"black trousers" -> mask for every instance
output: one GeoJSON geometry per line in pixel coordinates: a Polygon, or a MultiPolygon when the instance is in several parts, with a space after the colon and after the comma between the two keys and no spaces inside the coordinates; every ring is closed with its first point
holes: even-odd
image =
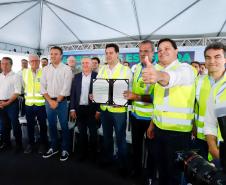
{"type": "Polygon", "coordinates": [[[191,133],[189,132],[184,132],[170,131],[159,129],[159,128],[155,126],[154,132],[155,138],[155,159],[157,163],[157,166],[159,174],[159,185],[179,185],[181,180],[181,176],[182,172],[179,170],[175,161],[176,157],[177,157],[176,152],[185,150],[185,151],[189,149],[189,141],[191,137],[191,133]]]}
{"type": "Polygon", "coordinates": [[[139,171],[141,171],[143,165],[142,165],[143,147],[144,135],[145,135],[150,123],[150,121],[148,120],[144,120],[138,119],[133,115],[131,113],[130,119],[132,127],[132,140],[133,158],[133,166],[134,170],[139,171]]]}
{"type": "MultiPolygon", "coordinates": [[[[1,130],[0,136],[1,144],[3,143],[9,145],[11,145],[10,137],[11,127],[11,123],[9,118],[8,115],[5,114],[4,117],[0,118],[1,130]]],[[[2,113],[1,112],[0,110],[0,117],[2,113]]]]}
{"type": "Polygon", "coordinates": [[[135,116],[131,114],[130,119],[132,127],[132,138],[133,158],[133,169],[137,174],[141,174],[143,172],[143,168],[146,166],[147,171],[144,175],[146,174],[149,178],[153,178],[152,179],[156,177],[156,164],[154,160],[154,139],[149,140],[151,139],[146,138],[144,143],[144,137],[149,126],[150,122],[150,120],[145,120],[137,119],[135,116]],[[144,153],[146,151],[147,151],[147,155],[146,157],[144,153]]]}
{"type": "Polygon", "coordinates": [[[203,140],[196,138],[195,140],[191,140],[191,142],[190,146],[191,150],[196,150],[198,154],[202,156],[204,159],[208,160],[208,145],[206,141],[204,140],[203,140]]]}
{"type": "Polygon", "coordinates": [[[33,145],[35,142],[35,136],[34,129],[35,131],[35,126],[37,123],[36,118],[37,118],[40,129],[40,143],[46,145],[48,144],[47,132],[47,128],[46,117],[47,119],[46,113],[45,106],[38,106],[32,105],[34,106],[25,106],[26,113],[27,125],[28,136],[29,140],[29,144],[33,145]]]}
{"type": "Polygon", "coordinates": [[[88,106],[82,105],[80,105],[76,113],[77,113],[77,121],[79,132],[79,138],[78,142],[81,156],[82,155],[87,155],[88,150],[88,146],[90,146],[90,148],[92,155],[96,155],[97,145],[97,123],[95,119],[95,111],[91,106],[87,105],[88,106]],[[89,139],[87,133],[87,132],[87,128],[89,131],[89,139]]]}

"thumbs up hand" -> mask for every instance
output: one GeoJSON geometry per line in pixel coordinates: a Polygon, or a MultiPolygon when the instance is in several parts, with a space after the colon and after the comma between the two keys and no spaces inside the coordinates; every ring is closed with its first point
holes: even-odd
{"type": "Polygon", "coordinates": [[[144,83],[149,84],[153,84],[157,82],[158,82],[159,78],[159,76],[158,72],[151,63],[148,58],[148,56],[146,56],[145,59],[145,63],[146,67],[143,69],[142,74],[142,78],[144,82],[144,83]]]}
{"type": "Polygon", "coordinates": [[[151,61],[150,61],[148,56],[146,56],[144,60],[146,62],[144,63],[146,66],[147,67],[153,66],[152,65],[151,61]]]}

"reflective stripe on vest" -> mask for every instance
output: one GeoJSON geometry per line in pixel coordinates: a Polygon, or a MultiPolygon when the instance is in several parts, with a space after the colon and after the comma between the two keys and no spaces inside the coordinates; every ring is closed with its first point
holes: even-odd
{"type": "MultiPolygon", "coordinates": [[[[138,63],[136,69],[134,73],[134,77],[132,87],[132,92],[139,95],[151,95],[152,91],[153,93],[154,85],[146,84],[144,83],[142,78],[140,75],[142,72],[142,67],[141,63],[138,63]]],[[[153,104],[151,103],[146,103],[138,101],[133,101],[132,104],[132,112],[138,116],[141,117],[145,118],[149,118],[151,119],[153,111],[153,104]]]]}
{"type": "Polygon", "coordinates": [[[197,129],[197,138],[204,140],[206,139],[203,131],[204,125],[204,118],[206,110],[206,104],[209,97],[209,96],[211,89],[211,84],[208,75],[200,75],[202,76],[198,76],[196,80],[196,107],[195,112],[197,115],[197,117],[195,117],[195,122],[197,129]]]}
{"type": "MultiPolygon", "coordinates": [[[[216,86],[214,86],[213,92],[213,96],[215,104],[215,113],[216,117],[221,117],[221,116],[226,114],[226,72],[225,72],[223,77],[217,82],[216,86]]],[[[221,141],[223,141],[219,127],[218,125],[218,144],[221,141]]]]}
{"type": "Polygon", "coordinates": [[[193,114],[193,108],[184,108],[183,106],[183,108],[168,106],[170,105],[155,105],[155,108],[160,111],[172,112],[185,113],[189,114],[193,114]]]}
{"type": "Polygon", "coordinates": [[[36,75],[35,80],[31,69],[26,69],[24,70],[23,71],[23,79],[25,86],[25,104],[29,106],[35,105],[38,106],[43,106],[45,103],[45,101],[43,97],[40,93],[41,84],[40,83],[40,79],[42,74],[42,70],[40,68],[38,71],[36,75]]]}
{"type": "MultiPolygon", "coordinates": [[[[34,96],[39,97],[44,97],[42,95],[38,93],[34,93],[34,96]]],[[[33,96],[33,93],[26,93],[26,96],[33,96]]]]}
{"type": "Polygon", "coordinates": [[[222,102],[220,102],[216,104],[215,109],[215,113],[217,117],[221,117],[226,115],[226,101],[222,102]]]}
{"type": "MultiPolygon", "coordinates": [[[[154,90],[154,109],[153,120],[156,126],[164,130],[169,130],[183,132],[190,132],[192,129],[192,121],[194,118],[194,113],[193,108],[194,110],[195,90],[195,82],[191,85],[186,85],[176,86],[169,88],[164,88],[156,82],[154,90]]],[[[180,66],[180,62],[176,65],[171,67],[170,70],[175,70],[180,66]]]]}
{"type": "MultiPolygon", "coordinates": [[[[221,86],[214,97],[216,97],[215,100],[215,114],[217,117],[221,117],[226,115],[226,73],[224,76],[224,82],[219,84],[221,84],[221,86]]],[[[222,141],[223,139],[220,134],[219,136],[218,134],[218,141],[222,141]]],[[[219,128],[218,130],[220,130],[219,128]]]]}
{"type": "MultiPolygon", "coordinates": [[[[123,65],[119,63],[118,65],[117,63],[115,70],[114,68],[114,72],[111,78],[109,76],[108,71],[107,73],[107,68],[108,66],[106,65],[102,66],[102,67],[99,72],[97,78],[109,79],[128,79],[128,75],[127,72],[129,69],[128,67],[124,66],[123,65]]],[[[127,110],[127,108],[125,107],[117,107],[102,105],[100,105],[101,110],[103,111],[108,110],[110,112],[115,112],[119,113],[122,112],[126,112],[127,110]]]]}

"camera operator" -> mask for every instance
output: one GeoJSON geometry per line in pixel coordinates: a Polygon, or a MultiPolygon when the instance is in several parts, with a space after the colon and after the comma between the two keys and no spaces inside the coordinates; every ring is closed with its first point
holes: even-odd
{"type": "MultiPolygon", "coordinates": [[[[226,46],[223,44],[217,43],[208,45],[204,52],[205,58],[205,60],[211,65],[214,70],[212,71],[213,77],[216,83],[215,84],[212,88],[211,90],[209,99],[207,103],[207,107],[206,114],[204,120],[205,123],[204,128],[204,133],[206,137],[209,149],[209,151],[213,157],[214,161],[218,161],[218,165],[219,164],[220,154],[218,144],[219,138],[220,140],[219,133],[220,129],[218,128],[219,124],[222,129],[221,125],[221,123],[223,127],[223,122],[226,123],[226,75],[225,71],[226,55],[226,46]],[[215,72],[220,69],[221,72],[215,72]]],[[[222,134],[223,138],[225,137],[225,133],[224,135],[222,134]]]]}

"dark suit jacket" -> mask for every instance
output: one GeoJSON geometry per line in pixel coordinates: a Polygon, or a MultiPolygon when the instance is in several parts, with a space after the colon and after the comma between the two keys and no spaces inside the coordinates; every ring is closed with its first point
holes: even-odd
{"type": "MultiPolygon", "coordinates": [[[[81,93],[82,83],[82,71],[81,73],[75,74],[74,78],[72,82],[71,91],[71,93],[70,98],[71,96],[70,103],[70,110],[73,109],[75,109],[76,113],[78,111],[78,107],[79,107],[81,93]]],[[[96,72],[92,72],[91,74],[91,78],[89,90],[89,94],[92,94],[92,80],[96,78],[97,74],[96,72]]],[[[98,105],[93,103],[92,102],[89,98],[89,104],[91,107],[94,113],[95,113],[98,107],[98,105]]]]}

